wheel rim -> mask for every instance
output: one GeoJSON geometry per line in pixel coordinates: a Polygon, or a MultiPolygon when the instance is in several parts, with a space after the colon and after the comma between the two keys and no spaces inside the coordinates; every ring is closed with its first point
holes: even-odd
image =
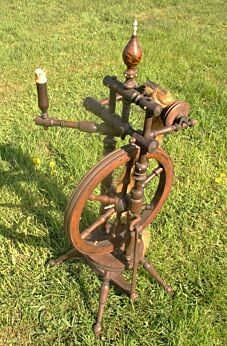
{"type": "MultiPolygon", "coordinates": [[[[108,155],[91,169],[85,176],[74,191],[68,203],[65,214],[65,229],[68,236],[73,245],[77,250],[86,255],[101,254],[111,252],[115,249],[116,245],[112,238],[106,236],[106,239],[99,238],[97,243],[95,245],[92,239],[87,240],[82,238],[80,228],[82,221],[79,219],[85,214],[86,208],[86,204],[89,199],[89,197],[103,179],[116,170],[138,155],[138,148],[132,145],[128,145],[111,153],[108,155]]],[[[156,160],[159,166],[163,168],[162,172],[160,173],[158,187],[150,203],[153,209],[148,209],[143,212],[140,224],[143,228],[153,221],[164,203],[170,191],[172,183],[173,173],[172,161],[166,152],[161,149],[157,149],[153,154],[147,154],[147,158],[156,160]]],[[[109,212],[111,213],[111,208],[109,208],[109,212]]]]}

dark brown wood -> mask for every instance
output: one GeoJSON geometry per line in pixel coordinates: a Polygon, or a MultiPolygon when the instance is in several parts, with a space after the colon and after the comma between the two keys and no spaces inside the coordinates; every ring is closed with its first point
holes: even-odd
{"type": "Polygon", "coordinates": [[[173,124],[175,120],[179,115],[187,117],[189,113],[189,104],[183,101],[177,101],[171,104],[163,110],[161,116],[163,120],[163,123],[167,126],[169,126],[173,124]]]}
{"type": "Polygon", "coordinates": [[[98,133],[104,135],[103,146],[103,152],[104,158],[93,167],[84,177],[73,192],[68,202],[65,212],[64,225],[67,235],[74,248],[55,259],[48,262],[51,267],[71,258],[83,258],[95,272],[103,277],[103,282],[101,286],[98,316],[94,329],[95,335],[100,337],[102,317],[111,282],[121,289],[133,299],[137,298],[136,287],[137,270],[140,263],[148,272],[169,294],[173,293],[172,287],[166,284],[154,267],[144,257],[143,251],[146,246],[145,236],[145,229],[154,219],[162,208],[171,189],[173,177],[173,169],[172,160],[166,152],[159,148],[159,136],[168,134],[194,126],[196,122],[188,118],[189,106],[186,102],[174,100],[168,92],[152,81],[148,81],[137,87],[136,79],[137,75],[136,68],[142,57],[142,51],[139,45],[137,35],[137,22],[135,21],[132,36],[123,51],[123,60],[127,67],[124,83],[120,81],[114,76],[106,76],[103,80],[103,84],[108,88],[109,96],[100,101],[88,96],[84,101],[84,108],[103,120],[101,124],[91,121],[72,121],[49,118],[47,113],[48,109],[47,81],[45,72],[40,69],[36,70],[36,78],[38,98],[38,105],[41,111],[40,116],[35,119],[35,123],[46,128],[56,126],[74,128],[87,133],[98,133]],[[130,124],[130,111],[135,105],[141,108],[145,113],[143,128],[137,130],[130,124]],[[116,137],[121,137],[122,141],[126,136],[130,136],[130,144],[116,150],[116,137]],[[145,195],[144,190],[153,179],[155,185],[149,201],[145,201],[145,195]],[[132,268],[132,278],[131,283],[124,279],[123,272],[132,268]],[[119,116],[116,111],[116,101],[122,101],[122,109],[119,116]],[[147,171],[151,160],[156,167],[147,177],[147,171]]]}
{"type": "Polygon", "coordinates": [[[139,229],[136,225],[133,232],[134,232],[135,235],[134,238],[134,244],[133,263],[133,270],[132,277],[131,292],[130,297],[132,301],[136,299],[137,298],[136,287],[136,279],[139,262],[140,258],[139,249],[139,241],[143,244],[141,237],[139,240],[139,229]]]}
{"type": "MultiPolygon", "coordinates": [[[[90,97],[88,97],[84,100],[84,104],[85,108],[101,118],[102,120],[106,121],[109,126],[114,128],[118,134],[124,135],[128,135],[132,136],[135,140],[135,143],[143,149],[151,153],[155,151],[157,149],[158,145],[157,141],[154,140],[154,138],[146,138],[138,132],[133,129],[128,122],[126,125],[122,120],[121,117],[115,114],[110,114],[108,109],[102,107],[99,102],[94,99],[90,97]]],[[[111,140],[112,140],[112,136],[108,136],[111,140]]]]}
{"type": "MultiPolygon", "coordinates": [[[[113,191],[112,187],[113,183],[113,180],[112,171],[109,175],[104,178],[101,182],[101,195],[106,195],[111,196],[113,195],[113,191]]],[[[103,153],[104,157],[111,153],[112,152],[116,149],[116,141],[114,137],[115,136],[109,135],[104,138],[103,143],[103,153]]],[[[110,102],[109,106],[109,110],[112,113],[116,112],[115,111],[115,102],[116,97],[115,93],[110,94],[109,100],[110,102]]],[[[104,207],[102,204],[100,207],[99,214],[102,215],[104,211],[104,207]]],[[[102,225],[102,229],[104,232],[104,227],[106,227],[106,223],[102,225]]]]}
{"type": "Polygon", "coordinates": [[[173,290],[171,286],[166,284],[162,279],[159,274],[153,266],[144,259],[146,258],[142,258],[141,261],[144,267],[155,280],[166,290],[169,295],[173,294],[173,290]]]}
{"type": "Polygon", "coordinates": [[[96,337],[100,336],[101,330],[101,324],[104,308],[108,296],[109,290],[110,272],[108,271],[106,271],[104,275],[104,280],[101,287],[100,296],[99,308],[97,321],[94,327],[94,332],[96,336],[96,337]]]}
{"type": "Polygon", "coordinates": [[[98,196],[92,193],[88,198],[88,200],[93,201],[98,201],[105,205],[109,205],[111,204],[116,205],[118,202],[118,198],[116,197],[111,197],[107,195],[102,195],[98,196]]]}
{"type": "Polygon", "coordinates": [[[81,233],[81,239],[84,239],[88,237],[91,233],[92,232],[96,229],[101,225],[105,223],[108,219],[110,217],[115,213],[115,209],[113,208],[111,208],[104,214],[100,216],[99,217],[92,225],[81,233]]]}
{"type": "Polygon", "coordinates": [[[83,132],[91,133],[95,133],[98,132],[98,126],[95,122],[89,121],[79,121],[77,122],[73,121],[69,121],[51,118],[50,117],[46,118],[36,117],[35,120],[36,125],[41,125],[49,127],[50,126],[62,127],[75,128],[83,132]]]}
{"type": "MultiPolygon", "coordinates": [[[[130,205],[131,211],[137,215],[141,215],[142,205],[143,207],[144,193],[144,183],[146,179],[147,175],[146,175],[148,164],[147,155],[147,151],[144,147],[140,152],[139,158],[137,162],[135,164],[135,169],[134,173],[135,183],[131,191],[131,198],[130,205]]],[[[147,111],[144,123],[143,133],[143,137],[146,139],[144,140],[148,139],[151,131],[152,122],[152,118],[153,114],[151,112],[147,111]]],[[[158,147],[158,142],[157,145],[158,147]]]]}
{"type": "Polygon", "coordinates": [[[49,267],[53,267],[69,259],[81,259],[82,257],[80,253],[74,248],[71,249],[65,253],[61,255],[57,258],[53,259],[50,259],[47,263],[47,264],[49,267]]]}
{"type": "Polygon", "coordinates": [[[146,187],[147,184],[156,177],[162,172],[163,172],[163,167],[159,167],[161,166],[158,167],[155,169],[153,171],[150,175],[146,177],[146,178],[142,184],[143,189],[145,187],[146,187]]]}
{"type": "MultiPolygon", "coordinates": [[[[88,173],[77,187],[70,199],[65,214],[65,228],[70,240],[79,251],[87,255],[107,253],[108,252],[112,252],[118,245],[112,241],[107,234],[106,240],[98,242],[98,247],[91,242],[81,240],[80,221],[81,216],[86,208],[86,202],[91,194],[99,183],[104,180],[114,171],[131,160],[136,158],[139,153],[137,148],[132,145],[128,145],[111,153],[101,161],[88,173]]],[[[151,210],[145,210],[142,215],[142,219],[141,224],[143,228],[153,221],[157,214],[160,210],[170,191],[173,177],[173,172],[172,161],[165,151],[161,149],[157,149],[154,153],[147,153],[147,159],[154,160],[163,167],[163,171],[158,178],[159,180],[157,190],[150,202],[151,210]]],[[[130,200],[128,202],[131,211],[130,200]]]]}
{"type": "Polygon", "coordinates": [[[41,116],[44,117],[42,118],[47,117],[47,112],[49,105],[48,97],[47,92],[47,83],[40,84],[38,83],[35,85],[37,85],[38,103],[38,105],[41,111],[41,116]]]}
{"type": "Polygon", "coordinates": [[[126,168],[124,176],[122,180],[122,187],[120,192],[121,198],[125,198],[128,190],[128,187],[131,181],[131,174],[134,163],[132,158],[126,165],[126,168]]]}
{"type": "MultiPolygon", "coordinates": [[[[39,68],[35,71],[36,81],[36,83],[38,99],[38,105],[41,111],[40,118],[41,119],[47,119],[48,117],[48,111],[49,103],[47,91],[47,83],[46,72],[39,68]]],[[[44,125],[44,129],[46,130],[49,128],[45,126],[44,125]]]]}
{"type": "MultiPolygon", "coordinates": [[[[110,76],[105,76],[103,80],[103,84],[109,88],[114,89],[117,93],[121,95],[125,101],[136,104],[137,105],[142,109],[146,111],[150,111],[155,116],[159,116],[161,113],[163,109],[159,104],[153,101],[149,98],[145,97],[142,93],[138,91],[138,88],[132,88],[126,89],[123,83],[110,76]]],[[[86,109],[86,104],[85,107],[86,109]]]]}
{"type": "Polygon", "coordinates": [[[123,60],[127,67],[127,69],[124,73],[126,80],[124,84],[125,88],[133,88],[137,86],[137,84],[135,80],[135,78],[137,75],[137,73],[135,69],[141,60],[142,56],[142,50],[140,46],[139,45],[137,35],[137,26],[138,24],[136,20],[135,20],[134,24],[133,33],[129,41],[125,47],[122,54],[123,60]]]}

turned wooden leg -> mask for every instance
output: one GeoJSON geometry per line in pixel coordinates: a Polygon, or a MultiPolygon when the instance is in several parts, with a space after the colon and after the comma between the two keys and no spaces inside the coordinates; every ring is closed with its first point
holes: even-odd
{"type": "Polygon", "coordinates": [[[173,288],[169,285],[166,284],[162,279],[159,274],[153,266],[145,260],[146,259],[142,257],[141,262],[142,263],[144,267],[155,280],[165,289],[168,294],[173,294],[173,288]]]}
{"type": "Polygon", "coordinates": [[[104,280],[101,287],[100,298],[98,316],[97,321],[95,325],[94,326],[94,332],[97,338],[98,336],[99,338],[101,331],[101,324],[104,308],[107,298],[109,291],[110,272],[108,271],[106,271],[104,275],[104,280]]]}
{"type": "Polygon", "coordinates": [[[53,267],[63,262],[68,259],[76,258],[80,258],[81,256],[75,248],[71,249],[62,255],[58,257],[55,259],[50,259],[47,263],[47,264],[49,267],[53,267]]]}

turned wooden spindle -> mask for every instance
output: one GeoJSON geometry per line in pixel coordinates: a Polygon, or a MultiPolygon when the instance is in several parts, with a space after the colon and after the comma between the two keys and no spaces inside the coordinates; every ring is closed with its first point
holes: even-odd
{"type": "Polygon", "coordinates": [[[137,35],[137,31],[138,23],[136,19],[134,22],[133,33],[130,39],[124,49],[122,54],[123,60],[127,67],[127,69],[124,73],[124,74],[126,78],[124,85],[127,89],[134,88],[137,86],[136,80],[135,82],[135,77],[137,77],[137,73],[135,69],[136,67],[139,63],[142,57],[142,50],[139,45],[137,35]]]}
{"type": "Polygon", "coordinates": [[[35,72],[35,79],[37,87],[38,101],[38,105],[41,111],[41,117],[43,118],[47,118],[48,116],[47,110],[48,110],[49,105],[47,91],[47,82],[46,71],[44,71],[40,68],[37,68],[35,72]]]}

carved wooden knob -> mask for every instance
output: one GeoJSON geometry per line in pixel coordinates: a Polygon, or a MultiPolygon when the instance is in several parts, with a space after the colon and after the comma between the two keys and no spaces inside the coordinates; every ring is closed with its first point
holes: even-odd
{"type": "Polygon", "coordinates": [[[140,46],[139,46],[137,34],[137,28],[138,24],[136,20],[134,22],[134,28],[133,33],[130,39],[125,47],[123,51],[123,55],[122,55],[124,63],[125,63],[128,68],[135,68],[139,63],[142,57],[142,50],[140,46]]]}
{"type": "Polygon", "coordinates": [[[123,60],[127,67],[127,71],[123,72],[126,78],[125,85],[124,83],[125,87],[129,88],[133,88],[137,85],[134,79],[137,75],[137,73],[135,70],[136,66],[138,65],[141,60],[142,56],[142,50],[140,46],[139,45],[137,35],[137,28],[138,24],[136,19],[134,23],[133,33],[129,41],[125,47],[122,54],[123,60]]]}
{"type": "Polygon", "coordinates": [[[47,82],[46,71],[44,71],[40,68],[37,68],[35,72],[35,79],[37,88],[38,100],[38,105],[41,111],[41,117],[43,118],[47,118],[47,112],[49,105],[47,90],[47,82]]]}

